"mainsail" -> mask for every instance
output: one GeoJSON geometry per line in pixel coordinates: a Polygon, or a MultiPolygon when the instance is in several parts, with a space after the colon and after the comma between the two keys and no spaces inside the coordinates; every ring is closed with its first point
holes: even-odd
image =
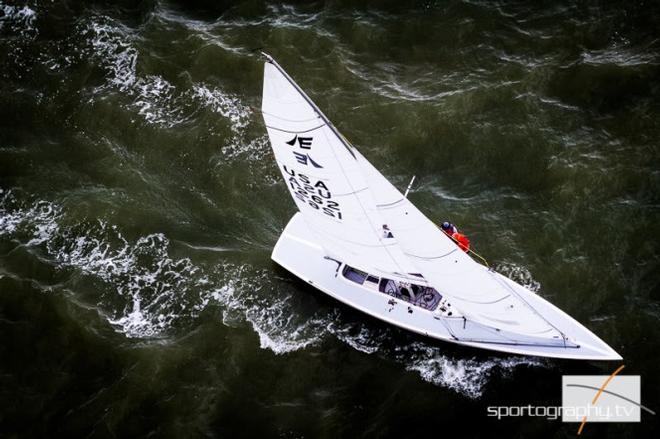
{"type": "Polygon", "coordinates": [[[440,293],[452,300],[452,304],[463,314],[462,326],[470,325],[481,341],[524,343],[568,344],[566,338],[518,295],[515,288],[523,288],[484,267],[461,250],[386,179],[344,138],[304,92],[271,57],[265,64],[262,112],[277,163],[292,196],[312,232],[316,234],[329,257],[375,274],[389,278],[420,282],[419,274],[440,293]]]}
{"type": "Polygon", "coordinates": [[[353,147],[343,139],[330,122],[284,71],[272,59],[265,63],[262,112],[276,160],[289,190],[296,204],[312,231],[316,233],[329,256],[379,274],[405,278],[411,273],[416,272],[414,266],[401,251],[394,237],[389,237],[384,227],[385,223],[376,209],[372,194],[353,147]]]}

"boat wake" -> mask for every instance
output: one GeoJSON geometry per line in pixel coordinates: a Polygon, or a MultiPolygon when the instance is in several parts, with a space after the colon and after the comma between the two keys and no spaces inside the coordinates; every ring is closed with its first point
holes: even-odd
{"type": "Polygon", "coordinates": [[[60,271],[74,269],[103,283],[102,294],[95,298],[97,308],[117,330],[131,337],[150,337],[160,335],[178,323],[197,317],[195,291],[206,282],[202,270],[186,258],[175,258],[169,255],[170,241],[162,234],[150,234],[133,241],[127,240],[117,228],[101,220],[63,226],[65,216],[61,207],[51,202],[39,201],[28,207],[20,207],[10,192],[4,192],[0,209],[0,237],[9,237],[24,241],[25,245],[37,251],[45,250],[47,256],[60,271]]]}
{"type": "Polygon", "coordinates": [[[204,310],[210,306],[221,308],[222,324],[234,328],[248,325],[257,334],[260,347],[279,355],[320,346],[329,340],[337,340],[358,351],[395,362],[432,384],[453,390],[469,398],[480,398],[493,374],[506,375],[519,366],[545,367],[545,363],[538,359],[513,357],[467,358],[453,358],[440,348],[417,341],[402,341],[392,346],[393,329],[373,326],[367,322],[355,321],[344,315],[341,307],[319,308],[315,303],[311,306],[307,296],[272,275],[271,271],[249,265],[224,262],[210,268],[191,259],[173,256],[173,244],[164,234],[156,233],[133,239],[126,238],[118,228],[102,220],[70,224],[62,207],[49,201],[21,202],[9,191],[0,191],[0,238],[18,242],[48,258],[58,270],[72,270],[100,283],[102,292],[91,300],[102,316],[119,332],[130,338],[159,338],[190,329],[204,310]]]}
{"type": "Polygon", "coordinates": [[[417,372],[425,380],[439,386],[449,388],[473,399],[481,397],[485,390],[489,379],[496,373],[502,376],[510,375],[516,367],[523,366],[546,367],[547,361],[532,357],[494,357],[484,360],[472,358],[461,359],[451,358],[442,354],[441,349],[416,342],[403,347],[397,348],[397,359],[403,363],[408,370],[417,372]]]}
{"type": "Polygon", "coordinates": [[[222,285],[205,298],[202,307],[213,301],[222,305],[223,311],[222,321],[226,326],[237,327],[244,323],[249,324],[258,336],[261,348],[270,350],[276,354],[284,354],[306,348],[319,342],[322,336],[317,332],[318,322],[315,318],[308,319],[297,313],[293,301],[293,296],[289,291],[281,294],[273,294],[277,287],[270,278],[269,273],[263,270],[257,270],[248,265],[224,264],[216,268],[214,277],[218,284],[222,285]]]}

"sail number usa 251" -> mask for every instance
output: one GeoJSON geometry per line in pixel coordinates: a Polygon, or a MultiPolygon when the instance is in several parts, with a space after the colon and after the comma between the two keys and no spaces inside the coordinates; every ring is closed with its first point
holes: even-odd
{"type": "Polygon", "coordinates": [[[332,199],[332,194],[327,184],[320,180],[315,181],[304,174],[297,172],[293,169],[288,169],[286,165],[282,165],[290,189],[293,195],[301,201],[311,207],[318,210],[331,217],[342,220],[342,214],[339,203],[332,199]]]}

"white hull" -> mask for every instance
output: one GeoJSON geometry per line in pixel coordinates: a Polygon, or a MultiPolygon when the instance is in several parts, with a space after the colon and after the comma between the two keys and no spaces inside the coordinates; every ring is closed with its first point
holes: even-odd
{"type": "Polygon", "coordinates": [[[330,296],[356,309],[401,328],[433,338],[468,346],[514,354],[570,359],[593,360],[622,360],[620,355],[577,321],[550,303],[522,286],[498,274],[494,274],[511,287],[545,319],[565,334],[570,334],[570,343],[566,345],[557,344],[544,346],[532,341],[528,343],[517,341],[477,341],[484,329],[470,324],[456,314],[451,317],[437,309],[431,311],[379,291],[378,287],[361,285],[346,278],[343,274],[344,262],[327,258],[325,252],[298,212],[292,217],[273,250],[272,259],[291,273],[330,296]]]}

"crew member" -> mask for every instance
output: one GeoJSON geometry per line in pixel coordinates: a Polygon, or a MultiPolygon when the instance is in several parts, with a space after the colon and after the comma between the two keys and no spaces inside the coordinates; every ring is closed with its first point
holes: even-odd
{"type": "Polygon", "coordinates": [[[470,242],[468,238],[463,234],[459,233],[455,225],[445,220],[441,226],[441,230],[451,238],[452,238],[463,251],[468,252],[470,247],[470,242]]]}
{"type": "Polygon", "coordinates": [[[442,230],[449,236],[451,237],[453,234],[458,232],[458,230],[455,225],[447,221],[445,221],[441,226],[442,230]]]}

